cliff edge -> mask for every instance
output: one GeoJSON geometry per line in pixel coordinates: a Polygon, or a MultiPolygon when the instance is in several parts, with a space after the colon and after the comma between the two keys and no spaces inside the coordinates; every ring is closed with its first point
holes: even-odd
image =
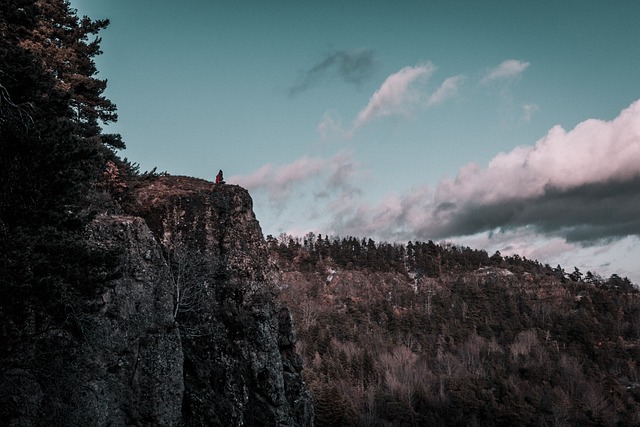
{"type": "Polygon", "coordinates": [[[173,315],[180,330],[184,355],[184,394],[182,404],[182,415],[185,422],[191,425],[311,425],[313,421],[312,398],[302,378],[302,360],[295,350],[295,334],[289,311],[285,308],[277,309],[270,292],[273,286],[266,247],[259,224],[253,212],[251,198],[246,190],[238,186],[223,184],[219,185],[193,178],[166,176],[135,188],[133,202],[126,207],[128,212],[144,219],[157,239],[168,262],[173,289],[173,315]]]}
{"type": "Polygon", "coordinates": [[[24,310],[26,318],[8,322],[5,328],[21,325],[23,340],[3,344],[4,365],[0,370],[0,425],[129,426],[238,426],[242,425],[303,426],[313,425],[313,399],[302,377],[302,360],[295,350],[296,337],[289,309],[277,306],[271,291],[274,287],[262,232],[252,210],[252,201],[247,191],[235,185],[218,185],[189,177],[161,176],[138,184],[120,208],[96,216],[85,230],[85,241],[95,253],[115,254],[114,269],[99,285],[81,293],[66,293],[77,300],[64,311],[69,321],[53,319],[46,311],[24,310]]]}

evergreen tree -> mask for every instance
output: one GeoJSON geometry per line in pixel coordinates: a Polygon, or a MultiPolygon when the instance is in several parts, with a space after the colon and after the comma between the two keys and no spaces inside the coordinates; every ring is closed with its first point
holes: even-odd
{"type": "Polygon", "coordinates": [[[0,316],[3,320],[0,342],[12,344],[0,348],[0,365],[8,368],[16,359],[25,366],[40,363],[19,352],[33,345],[42,330],[60,327],[74,330],[72,314],[86,293],[94,291],[99,283],[109,278],[117,260],[113,253],[91,251],[85,243],[82,232],[89,219],[89,200],[109,160],[117,160],[113,149],[123,147],[119,136],[103,135],[100,123],[116,120],[115,106],[103,96],[106,82],[95,79],[96,70],[93,58],[100,53],[98,37],[90,41],[90,37],[106,26],[108,22],[79,19],[65,0],[10,0],[0,2],[0,185],[2,192],[0,199],[0,316]]]}
{"type": "Polygon", "coordinates": [[[99,52],[99,37],[89,42],[88,38],[107,25],[108,21],[92,21],[87,18],[78,19],[65,0],[15,0],[0,4],[0,184],[4,190],[0,204],[0,220],[5,226],[47,224],[67,222],[86,204],[86,196],[104,171],[107,160],[115,158],[112,148],[124,148],[119,135],[103,135],[99,124],[116,120],[115,106],[102,95],[107,83],[94,77],[97,72],[93,59],[99,52]]]}
{"type": "Polygon", "coordinates": [[[93,58],[101,53],[100,46],[101,39],[97,35],[100,30],[108,26],[109,20],[93,21],[87,17],[79,19],[66,0],[37,0],[36,5],[36,23],[19,41],[19,46],[31,52],[38,57],[41,65],[52,78],[55,88],[64,92],[69,96],[69,106],[72,110],[74,122],[80,127],[80,135],[85,138],[97,138],[107,145],[116,148],[125,148],[118,135],[102,135],[99,120],[106,124],[117,120],[116,106],[103,95],[108,81],[95,78],[98,72],[93,58]]]}

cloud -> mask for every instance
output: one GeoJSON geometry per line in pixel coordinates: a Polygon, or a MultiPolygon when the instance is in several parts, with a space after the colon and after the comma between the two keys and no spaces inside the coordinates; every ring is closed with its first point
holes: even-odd
{"type": "Polygon", "coordinates": [[[496,67],[492,69],[481,79],[480,84],[486,84],[492,81],[503,79],[510,79],[516,77],[520,75],[527,69],[530,64],[529,62],[524,62],[516,60],[511,59],[504,61],[496,67]]]}
{"type": "Polygon", "coordinates": [[[447,78],[429,98],[427,102],[429,106],[441,103],[452,96],[456,94],[460,86],[465,78],[463,75],[458,75],[451,77],[447,78]]]}
{"type": "Polygon", "coordinates": [[[551,238],[563,238],[566,242],[587,245],[615,240],[632,235],[640,235],[640,101],[636,101],[612,121],[586,120],[568,132],[557,125],[532,146],[523,146],[494,157],[484,169],[474,163],[462,167],[454,179],[442,179],[436,188],[422,187],[403,195],[390,196],[377,206],[359,205],[335,217],[331,225],[335,233],[377,236],[386,239],[400,240],[413,239],[440,239],[486,232],[528,229],[551,238]]]}
{"type": "Polygon", "coordinates": [[[373,94],[365,108],[360,111],[354,122],[352,132],[371,120],[375,118],[393,115],[400,115],[407,114],[417,104],[421,103],[421,91],[414,87],[415,82],[426,79],[437,69],[431,62],[413,67],[408,66],[393,74],[388,77],[377,91],[373,94]]]}
{"type": "Polygon", "coordinates": [[[530,227],[523,227],[518,229],[508,230],[492,230],[487,232],[483,232],[470,236],[455,238],[452,241],[456,243],[474,248],[484,248],[488,253],[492,254],[498,251],[503,255],[512,255],[517,254],[526,258],[538,260],[542,262],[553,262],[557,264],[559,259],[568,253],[576,254],[582,247],[575,243],[569,243],[565,239],[558,237],[545,238],[530,227]]]}
{"type": "Polygon", "coordinates": [[[366,106],[359,111],[350,129],[343,128],[341,122],[333,113],[327,112],[317,127],[323,141],[333,138],[346,139],[352,137],[355,132],[366,124],[378,118],[390,116],[408,116],[419,108],[430,107],[441,103],[454,96],[458,91],[465,79],[465,75],[458,75],[446,78],[441,84],[431,95],[427,95],[426,82],[437,69],[432,63],[428,62],[420,65],[405,67],[387,77],[380,87],[370,98],[366,106]]]}
{"type": "Polygon", "coordinates": [[[535,112],[538,111],[538,106],[534,104],[526,104],[522,106],[522,116],[521,120],[526,123],[530,123],[532,117],[535,112]]]}
{"type": "Polygon", "coordinates": [[[348,151],[341,151],[328,158],[319,157],[315,158],[304,156],[290,163],[276,167],[268,163],[249,175],[239,175],[228,178],[228,182],[240,185],[253,192],[264,192],[272,204],[281,207],[299,190],[312,183],[312,192],[317,198],[325,197],[336,192],[342,192],[354,194],[360,191],[350,183],[357,170],[358,164],[352,160],[352,153],[348,151]]]}
{"type": "Polygon", "coordinates": [[[334,138],[342,139],[348,136],[348,132],[344,130],[341,120],[335,116],[332,112],[325,112],[323,119],[319,124],[317,129],[320,135],[322,141],[328,141],[334,138]]]}
{"type": "Polygon", "coordinates": [[[258,188],[265,187],[270,178],[273,174],[273,169],[274,169],[272,164],[266,164],[261,167],[250,175],[241,175],[233,176],[227,179],[231,183],[237,184],[242,186],[250,190],[258,188]]]}
{"type": "Polygon", "coordinates": [[[303,72],[298,82],[289,89],[289,95],[294,96],[336,76],[345,82],[351,84],[359,85],[364,81],[371,77],[376,65],[375,56],[373,50],[362,50],[356,51],[338,50],[330,53],[317,63],[307,70],[303,72]]]}

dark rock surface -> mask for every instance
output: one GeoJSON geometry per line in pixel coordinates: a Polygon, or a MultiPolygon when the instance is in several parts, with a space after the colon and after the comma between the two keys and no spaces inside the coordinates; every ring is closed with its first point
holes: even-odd
{"type": "Polygon", "coordinates": [[[99,310],[92,316],[87,315],[84,336],[88,337],[81,352],[81,367],[86,369],[86,390],[79,390],[75,403],[71,425],[132,425],[144,420],[147,425],[175,425],[180,421],[183,390],[183,353],[179,331],[172,317],[173,291],[168,271],[158,244],[142,218],[128,216],[101,216],[94,221],[89,230],[89,241],[95,245],[124,248],[121,260],[122,277],[113,282],[95,303],[99,310]]]}
{"type": "MultiPolygon", "coordinates": [[[[99,214],[86,230],[87,243],[95,249],[118,249],[118,275],[99,292],[82,298],[83,309],[74,314],[78,331],[51,329],[33,339],[28,350],[12,350],[15,354],[28,355],[40,371],[22,369],[19,359],[0,369],[0,416],[12,425],[127,426],[308,426],[313,424],[313,399],[302,377],[302,360],[295,350],[295,330],[289,310],[276,305],[272,292],[274,285],[261,229],[252,210],[252,201],[247,191],[237,186],[217,185],[194,178],[163,176],[138,186],[118,214],[99,214]]],[[[14,349],[20,343],[7,343],[14,349]]]]}
{"type": "MultiPolygon", "coordinates": [[[[302,379],[302,362],[294,348],[295,338],[291,316],[285,308],[278,312],[272,298],[268,257],[259,224],[252,210],[252,201],[246,190],[234,185],[214,185],[206,181],[180,177],[162,177],[152,183],[136,190],[135,203],[128,210],[145,219],[168,253],[178,260],[186,258],[192,261],[173,266],[174,270],[197,270],[191,273],[195,280],[185,280],[178,285],[184,294],[183,307],[178,310],[177,319],[183,333],[185,387],[183,412],[185,423],[193,425],[311,425],[313,421],[312,397],[302,379]],[[203,262],[192,262],[199,257],[203,262]]],[[[188,271],[182,277],[191,276],[188,271]]]]}

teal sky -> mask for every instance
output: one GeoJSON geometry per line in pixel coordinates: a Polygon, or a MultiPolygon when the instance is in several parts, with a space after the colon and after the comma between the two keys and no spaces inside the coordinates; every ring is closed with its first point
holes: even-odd
{"type": "Polygon", "coordinates": [[[211,179],[223,168],[227,182],[241,184],[250,190],[264,234],[320,232],[327,234],[370,236],[383,241],[447,240],[506,253],[512,251],[572,269],[574,265],[606,275],[616,271],[640,283],[640,223],[640,153],[640,107],[632,108],[640,97],[640,1],[414,1],[392,2],[219,1],[73,0],[79,15],[111,19],[111,26],[101,34],[104,54],[97,60],[101,78],[109,79],[108,97],[117,104],[120,119],[107,130],[121,133],[128,147],[122,155],[146,168],[211,179]],[[551,131],[558,124],[566,132],[551,131]]]}

